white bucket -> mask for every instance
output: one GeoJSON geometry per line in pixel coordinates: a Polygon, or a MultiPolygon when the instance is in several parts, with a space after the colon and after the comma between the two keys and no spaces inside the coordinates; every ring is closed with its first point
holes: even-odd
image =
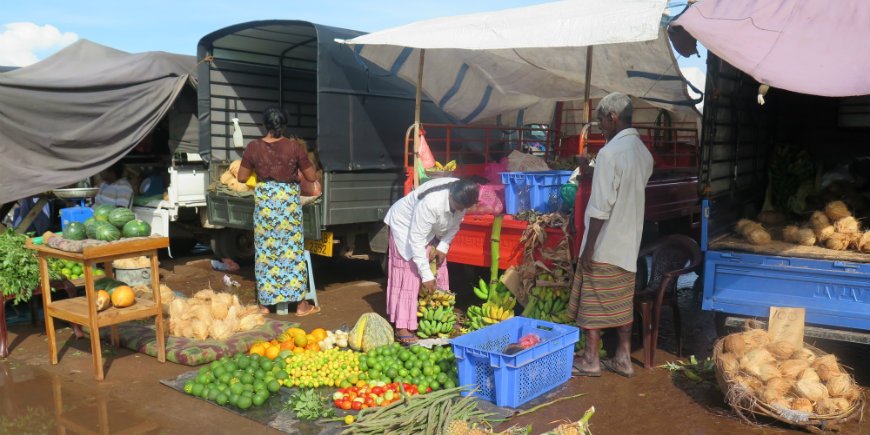
{"type": "Polygon", "coordinates": [[[151,270],[150,266],[145,268],[128,269],[114,268],[115,279],[119,281],[123,282],[132,287],[142,285],[151,286],[151,270]]]}

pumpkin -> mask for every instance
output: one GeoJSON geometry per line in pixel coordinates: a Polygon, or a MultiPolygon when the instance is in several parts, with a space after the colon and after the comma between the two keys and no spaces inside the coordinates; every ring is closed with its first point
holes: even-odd
{"type": "Polygon", "coordinates": [[[115,207],[110,204],[100,204],[93,207],[94,217],[96,221],[108,221],[108,216],[115,207]]]}
{"type": "Polygon", "coordinates": [[[104,290],[98,290],[96,296],[96,305],[97,311],[102,311],[110,307],[111,303],[110,296],[108,292],[104,290]]]}
{"type": "Polygon", "coordinates": [[[108,222],[115,226],[115,227],[119,229],[123,228],[126,223],[135,220],[135,216],[133,212],[129,209],[124,207],[117,207],[108,214],[107,218],[108,222]]]}
{"type": "Polygon", "coordinates": [[[151,226],[146,222],[142,220],[137,219],[129,221],[125,224],[122,229],[122,233],[123,237],[146,237],[151,235],[151,226]]]}
{"type": "Polygon", "coordinates": [[[122,285],[124,286],[119,286],[114,289],[111,295],[111,301],[113,306],[117,308],[123,308],[131,306],[135,301],[135,295],[133,289],[126,285],[122,285]]]}
{"type": "Polygon", "coordinates": [[[82,240],[86,238],[86,229],[84,224],[79,222],[70,222],[66,227],[63,232],[63,238],[70,240],[82,240]]]}
{"type": "Polygon", "coordinates": [[[349,346],[354,350],[366,352],[374,348],[393,343],[394,339],[393,330],[390,324],[382,317],[375,313],[364,313],[359,319],[349,334],[349,346]]]}

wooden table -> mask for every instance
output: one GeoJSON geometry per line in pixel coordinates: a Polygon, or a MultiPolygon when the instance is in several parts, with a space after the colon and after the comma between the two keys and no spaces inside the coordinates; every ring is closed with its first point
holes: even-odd
{"type": "Polygon", "coordinates": [[[147,238],[114,242],[104,245],[85,248],[81,253],[63,251],[43,245],[34,245],[29,238],[24,246],[37,252],[41,278],[42,294],[51,364],[58,364],[58,355],[55,335],[54,318],[60,319],[89,327],[92,354],[96,380],[104,380],[104,374],[100,340],[99,327],[111,326],[112,345],[118,346],[118,337],[115,325],[125,322],[155,316],[155,323],[159,362],[165,362],[165,343],[162,308],[160,298],[157,249],[168,248],[169,239],[165,237],[151,237],[147,238]],[[100,312],[96,308],[96,293],[93,270],[96,265],[102,263],[107,276],[113,277],[111,262],[117,259],[129,258],[149,255],[151,262],[151,269],[153,301],[138,299],[132,306],[120,309],[112,307],[100,312]],[[49,281],[48,258],[66,259],[83,263],[86,296],[52,302],[49,281]]]}

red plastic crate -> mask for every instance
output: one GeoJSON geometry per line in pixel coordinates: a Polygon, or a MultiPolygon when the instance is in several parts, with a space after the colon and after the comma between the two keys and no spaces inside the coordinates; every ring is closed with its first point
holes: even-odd
{"type": "MultiPolygon", "coordinates": [[[[453,240],[448,255],[448,261],[456,263],[484,267],[490,267],[490,248],[494,215],[476,215],[474,216],[465,216],[459,231],[453,240]]],[[[522,260],[522,248],[520,240],[528,225],[526,221],[518,220],[507,214],[503,220],[500,240],[499,259],[499,268],[504,269],[521,264],[522,260]]],[[[544,248],[552,248],[559,244],[564,235],[560,228],[547,228],[547,239],[544,244],[544,248]]]]}

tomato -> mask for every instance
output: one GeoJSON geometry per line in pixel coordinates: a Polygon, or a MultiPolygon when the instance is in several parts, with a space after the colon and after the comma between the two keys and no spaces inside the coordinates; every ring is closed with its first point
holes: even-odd
{"type": "Polygon", "coordinates": [[[350,400],[343,400],[340,406],[342,410],[350,410],[352,406],[352,404],[350,400]]]}
{"type": "Polygon", "coordinates": [[[365,399],[364,404],[369,407],[374,407],[375,405],[375,399],[371,396],[370,396],[365,399]]]}
{"type": "Polygon", "coordinates": [[[336,408],[341,408],[341,406],[342,400],[338,399],[333,401],[336,408]]]}
{"type": "Polygon", "coordinates": [[[426,391],[428,393],[432,392],[432,388],[427,388],[426,391]]]}
{"type": "Polygon", "coordinates": [[[358,397],[358,394],[355,392],[351,392],[346,396],[349,400],[353,400],[358,397]]]}
{"type": "Polygon", "coordinates": [[[351,405],[351,409],[356,410],[361,410],[362,408],[362,403],[357,401],[353,401],[351,405]]]}
{"type": "Polygon", "coordinates": [[[373,387],[372,389],[372,393],[376,395],[382,395],[384,392],[383,388],[378,386],[379,387],[373,387]]]}

